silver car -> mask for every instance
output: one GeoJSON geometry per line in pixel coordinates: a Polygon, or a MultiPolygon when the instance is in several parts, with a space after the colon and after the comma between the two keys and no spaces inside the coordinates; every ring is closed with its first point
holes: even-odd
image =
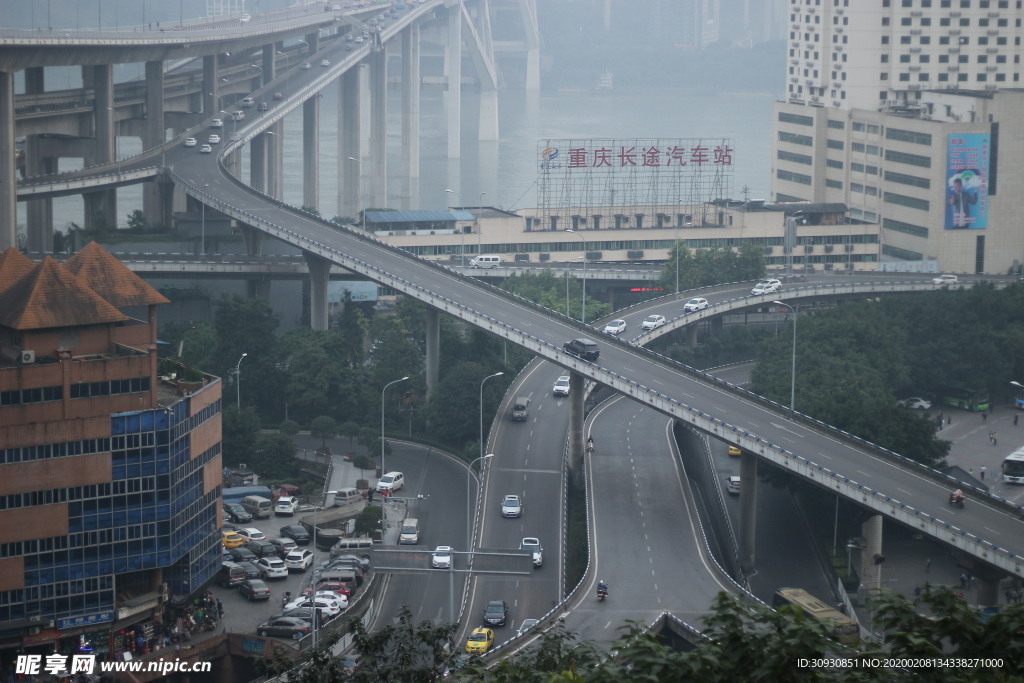
{"type": "Polygon", "coordinates": [[[570,378],[567,374],[559,377],[554,384],[553,389],[553,395],[558,396],[568,396],[570,391],[570,378]]]}
{"type": "Polygon", "coordinates": [[[521,516],[523,509],[519,495],[509,494],[504,497],[501,508],[503,516],[507,518],[517,518],[521,516]]]}

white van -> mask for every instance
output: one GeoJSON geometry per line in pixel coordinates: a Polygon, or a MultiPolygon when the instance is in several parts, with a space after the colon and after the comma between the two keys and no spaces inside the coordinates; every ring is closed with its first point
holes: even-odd
{"type": "Polygon", "coordinates": [[[414,518],[406,518],[402,523],[399,539],[399,544],[418,544],[420,531],[418,519],[414,518]]]}
{"type": "Polygon", "coordinates": [[[500,256],[494,255],[480,255],[470,260],[470,266],[474,268],[489,269],[500,267],[502,264],[502,260],[500,256]]]}
{"type": "Polygon", "coordinates": [[[269,499],[259,496],[246,496],[240,503],[243,508],[255,519],[262,518],[268,518],[272,515],[274,508],[273,502],[269,499]]]}
{"type": "Polygon", "coordinates": [[[334,502],[334,506],[343,506],[359,502],[362,498],[362,494],[360,490],[356,488],[346,488],[333,492],[335,493],[334,502]]]}
{"type": "Polygon", "coordinates": [[[235,121],[241,121],[245,119],[245,112],[242,110],[236,110],[231,113],[232,119],[235,121]]]}
{"type": "Polygon", "coordinates": [[[243,107],[249,108],[255,106],[255,101],[250,95],[241,99],[239,103],[243,107]]]}
{"type": "Polygon", "coordinates": [[[382,476],[378,482],[376,490],[379,492],[387,492],[391,495],[404,487],[404,473],[393,471],[382,476]]]}

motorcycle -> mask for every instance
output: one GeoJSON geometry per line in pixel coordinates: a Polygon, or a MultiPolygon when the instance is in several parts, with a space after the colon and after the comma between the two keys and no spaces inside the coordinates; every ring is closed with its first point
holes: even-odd
{"type": "Polygon", "coordinates": [[[598,601],[603,601],[608,595],[608,590],[605,588],[597,588],[597,595],[598,601]]]}
{"type": "Polygon", "coordinates": [[[965,507],[965,497],[958,497],[952,494],[949,497],[949,504],[955,507],[962,509],[965,507]]]}

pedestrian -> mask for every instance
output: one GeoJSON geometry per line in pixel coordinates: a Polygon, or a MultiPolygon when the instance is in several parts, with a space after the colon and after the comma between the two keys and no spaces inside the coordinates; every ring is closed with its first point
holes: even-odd
{"type": "Polygon", "coordinates": [[[981,480],[984,482],[987,469],[986,466],[982,466],[979,468],[979,472],[981,480]]]}
{"type": "Polygon", "coordinates": [[[986,422],[987,422],[987,418],[988,414],[986,412],[982,412],[981,415],[983,423],[986,422]]]}
{"type": "Polygon", "coordinates": [[[962,588],[966,588],[967,586],[968,579],[966,574],[965,573],[961,573],[960,578],[960,583],[962,588]]]}
{"type": "Polygon", "coordinates": [[[932,561],[930,557],[926,559],[925,568],[926,573],[930,573],[930,569],[932,561]]]}
{"type": "Polygon", "coordinates": [[[1013,424],[1015,427],[1018,426],[1019,417],[1019,413],[1014,415],[1013,424]]]}
{"type": "Polygon", "coordinates": [[[368,503],[372,504],[373,501],[374,491],[371,487],[371,489],[368,489],[367,500],[368,498],[368,503]]]}
{"type": "Polygon", "coordinates": [[[973,587],[973,582],[974,578],[972,574],[968,573],[967,576],[967,588],[969,589],[973,587]]]}
{"type": "Polygon", "coordinates": [[[921,585],[916,585],[914,591],[914,604],[920,604],[920,598],[922,591],[921,585]]]}
{"type": "Polygon", "coordinates": [[[947,426],[950,426],[952,421],[951,416],[947,416],[947,426]]]}
{"type": "Polygon", "coordinates": [[[930,592],[931,586],[929,581],[926,581],[924,585],[924,590],[923,592],[925,596],[929,596],[930,592]]]}
{"type": "Polygon", "coordinates": [[[996,432],[992,432],[991,437],[993,447],[994,446],[996,446],[998,442],[997,441],[997,434],[996,432]]]}

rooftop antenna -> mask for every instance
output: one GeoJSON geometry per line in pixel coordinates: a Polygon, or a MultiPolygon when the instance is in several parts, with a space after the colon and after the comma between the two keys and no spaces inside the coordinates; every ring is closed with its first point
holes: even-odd
{"type": "Polygon", "coordinates": [[[744,202],[747,203],[749,202],[749,196],[751,191],[749,187],[750,186],[744,185],[742,189],[742,193],[744,198],[744,202]]]}

